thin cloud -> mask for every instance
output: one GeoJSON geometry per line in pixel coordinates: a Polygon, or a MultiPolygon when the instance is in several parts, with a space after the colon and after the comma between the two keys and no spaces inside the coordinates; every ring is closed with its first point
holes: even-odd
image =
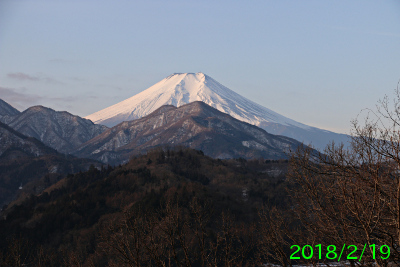
{"type": "Polygon", "coordinates": [[[33,76],[25,73],[19,72],[15,72],[17,73],[8,73],[7,76],[8,78],[19,81],[30,81],[39,82],[54,83],[61,84],[63,83],[46,75],[42,74],[37,75],[33,76]]]}
{"type": "Polygon", "coordinates": [[[24,94],[19,92],[14,89],[10,88],[0,87],[0,91],[1,99],[7,102],[16,108],[22,110],[39,102],[42,98],[36,95],[28,94],[24,94]]]}
{"type": "Polygon", "coordinates": [[[17,89],[12,88],[0,87],[0,93],[1,99],[5,101],[19,109],[23,109],[34,105],[43,104],[43,102],[48,102],[69,103],[79,100],[79,96],[53,97],[41,96],[34,94],[22,93],[17,89]]]}
{"type": "Polygon", "coordinates": [[[7,77],[15,80],[24,81],[28,80],[29,81],[37,81],[41,80],[37,77],[31,76],[27,74],[19,72],[17,73],[9,73],[7,76],[7,77]]]}

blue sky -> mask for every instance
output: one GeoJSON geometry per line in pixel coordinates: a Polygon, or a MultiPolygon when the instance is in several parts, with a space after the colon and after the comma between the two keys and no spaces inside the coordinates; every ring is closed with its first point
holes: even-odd
{"type": "Polygon", "coordinates": [[[206,1],[175,0],[155,1],[54,0],[50,1],[0,0],[0,97],[20,110],[39,104],[58,110],[66,110],[76,115],[85,116],[132,96],[175,72],[203,72],[240,94],[283,115],[303,123],[325,129],[347,133],[350,129],[350,121],[356,117],[362,109],[375,107],[377,101],[387,95],[392,96],[400,76],[400,0],[374,1],[368,0],[340,1],[320,0],[206,1]]]}

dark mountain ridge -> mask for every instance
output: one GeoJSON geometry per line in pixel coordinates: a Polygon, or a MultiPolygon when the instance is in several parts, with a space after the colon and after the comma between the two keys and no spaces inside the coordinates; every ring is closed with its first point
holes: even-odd
{"type": "Polygon", "coordinates": [[[7,153],[9,158],[13,151],[18,151],[26,154],[32,156],[39,156],[47,154],[56,154],[57,152],[53,149],[44,145],[44,144],[35,138],[26,136],[15,130],[4,123],[0,122],[0,158],[4,158],[7,153]]]}
{"type": "Polygon", "coordinates": [[[16,131],[10,127],[0,122],[0,208],[15,198],[21,192],[38,193],[46,187],[60,179],[66,174],[88,169],[91,164],[100,165],[96,162],[88,159],[79,159],[72,156],[66,156],[57,152],[56,150],[47,146],[35,138],[26,136],[16,131]]]}
{"type": "Polygon", "coordinates": [[[216,158],[256,158],[261,157],[271,159],[288,158],[286,153],[297,148],[301,143],[288,137],[272,135],[253,125],[243,122],[217,110],[201,101],[197,101],[179,107],[179,108],[169,105],[161,107],[149,115],[136,120],[123,122],[109,129],[82,145],[74,154],[80,157],[88,157],[112,164],[126,162],[130,156],[144,153],[149,149],[161,146],[184,146],[203,151],[206,155],[216,158]]]}
{"type": "Polygon", "coordinates": [[[28,136],[34,137],[51,147],[62,153],[69,153],[85,142],[91,139],[104,131],[108,127],[101,125],[97,125],[89,120],[71,114],[65,111],[56,111],[50,108],[39,106],[33,106],[20,113],[16,114],[12,116],[10,115],[0,118],[0,121],[4,122],[14,129],[28,136]]]}
{"type": "Polygon", "coordinates": [[[11,118],[12,117],[17,115],[20,114],[20,111],[19,111],[6,102],[1,99],[0,100],[0,121],[5,122],[9,121],[11,118]]]}

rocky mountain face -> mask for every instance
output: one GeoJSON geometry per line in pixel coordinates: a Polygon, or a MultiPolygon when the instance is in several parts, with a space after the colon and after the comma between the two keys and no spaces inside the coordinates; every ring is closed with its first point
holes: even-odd
{"type": "Polygon", "coordinates": [[[202,73],[177,73],[167,77],[154,85],[134,96],[114,105],[92,114],[86,117],[96,123],[100,123],[111,127],[123,122],[143,117],[151,113],[163,105],[172,105],[178,107],[196,101],[201,101],[237,119],[260,127],[270,133],[287,136],[314,146],[319,149],[323,149],[329,142],[333,140],[337,143],[347,143],[350,138],[346,135],[332,132],[305,125],[277,113],[250,100],[236,93],[218,82],[209,76],[202,73]]]}
{"type": "Polygon", "coordinates": [[[19,155],[40,156],[48,154],[56,154],[55,150],[48,147],[36,139],[31,137],[28,137],[16,131],[10,127],[5,124],[0,122],[0,158],[4,158],[6,155],[11,158],[15,156],[17,158],[19,153],[19,155]]]}
{"type": "Polygon", "coordinates": [[[0,122],[0,209],[4,205],[8,203],[20,193],[39,193],[45,188],[63,177],[69,173],[88,170],[91,164],[100,165],[94,161],[86,159],[79,159],[72,156],[67,156],[57,153],[57,151],[45,145],[35,138],[26,136],[16,131],[10,127],[0,122]]]}
{"type": "Polygon", "coordinates": [[[6,102],[1,99],[0,100],[0,121],[5,122],[9,121],[12,117],[17,115],[20,114],[20,111],[19,111],[6,102]]]}
{"type": "Polygon", "coordinates": [[[70,153],[79,146],[89,140],[98,135],[107,129],[107,127],[103,125],[99,125],[95,124],[89,120],[76,116],[64,111],[63,112],[55,111],[52,109],[41,106],[33,106],[22,112],[13,116],[8,116],[4,122],[17,131],[29,136],[34,137],[51,147],[62,153],[70,153]]]}
{"type": "Polygon", "coordinates": [[[301,143],[288,137],[272,135],[260,128],[236,119],[211,107],[203,102],[197,101],[177,108],[171,105],[163,106],[149,115],[136,120],[121,123],[109,129],[81,146],[74,154],[80,157],[87,157],[113,164],[127,161],[131,155],[140,154],[152,148],[160,146],[183,146],[201,150],[207,155],[216,158],[253,158],[262,157],[270,159],[287,158],[287,152],[298,147],[301,143]]]}

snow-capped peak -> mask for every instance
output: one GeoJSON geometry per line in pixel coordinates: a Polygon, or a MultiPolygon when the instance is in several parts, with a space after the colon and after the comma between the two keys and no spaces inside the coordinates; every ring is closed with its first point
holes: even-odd
{"type": "Polygon", "coordinates": [[[281,124],[287,126],[296,126],[305,129],[311,128],[310,127],[287,118],[273,111],[251,101],[229,89],[204,73],[199,72],[197,73],[175,73],[169,76],[145,90],[123,101],[85,117],[95,122],[109,126],[113,126],[123,121],[136,119],[147,115],[163,105],[173,105],[177,107],[196,101],[201,101],[235,118],[257,126],[264,122],[269,122],[281,124]]]}

